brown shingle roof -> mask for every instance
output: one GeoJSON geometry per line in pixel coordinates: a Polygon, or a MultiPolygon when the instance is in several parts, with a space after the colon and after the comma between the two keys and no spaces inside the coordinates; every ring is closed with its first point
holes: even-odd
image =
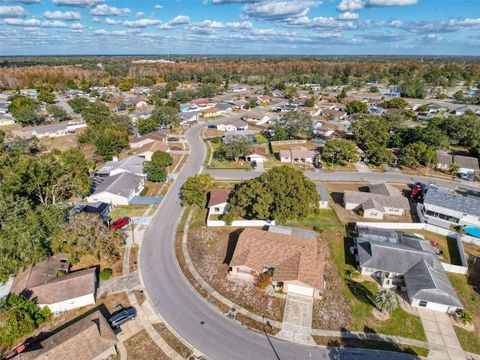
{"type": "Polygon", "coordinates": [[[169,146],[164,142],[159,141],[156,141],[149,143],[142,146],[136,150],[136,155],[141,154],[145,152],[151,151],[152,152],[159,151],[163,151],[165,152],[169,150],[169,146]]]}
{"type": "Polygon", "coordinates": [[[252,152],[248,155],[252,155],[254,154],[262,156],[265,156],[266,152],[264,147],[254,147],[252,152]]]}
{"type": "Polygon", "coordinates": [[[101,312],[97,310],[93,313],[58,332],[43,341],[39,344],[40,348],[17,355],[19,360],[90,360],[95,358],[116,344],[118,340],[101,312]]]}
{"type": "Polygon", "coordinates": [[[275,269],[273,276],[273,281],[291,281],[296,280],[304,283],[317,289],[323,289],[323,274],[324,264],[321,260],[318,253],[317,240],[310,238],[288,235],[251,228],[247,228],[240,235],[231,261],[229,266],[246,266],[258,273],[261,273],[265,267],[274,267],[275,269]]]}
{"type": "Polygon", "coordinates": [[[280,150],[280,157],[292,158],[297,158],[301,159],[308,158],[312,158],[315,156],[315,152],[306,148],[302,146],[298,146],[293,148],[284,150],[280,150]]]}
{"type": "Polygon", "coordinates": [[[58,276],[57,272],[60,268],[59,264],[61,264],[57,257],[52,257],[44,261],[29,267],[24,271],[19,272],[15,278],[10,292],[18,295],[23,293],[39,304],[53,304],[62,301],[90,294],[95,293],[96,272],[95,268],[86,269],[58,276]]]}
{"type": "Polygon", "coordinates": [[[165,142],[167,137],[166,134],[158,131],[155,131],[148,133],[138,138],[133,137],[129,138],[129,142],[132,143],[137,143],[143,141],[147,139],[152,139],[150,140],[165,142]]]}
{"type": "Polygon", "coordinates": [[[214,189],[210,191],[210,196],[208,206],[209,208],[213,206],[227,202],[232,191],[231,189],[214,189]]]}

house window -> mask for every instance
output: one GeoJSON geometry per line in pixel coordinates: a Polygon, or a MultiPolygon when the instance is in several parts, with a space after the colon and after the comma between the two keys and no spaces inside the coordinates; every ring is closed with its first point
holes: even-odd
{"type": "Polygon", "coordinates": [[[214,210],[215,212],[219,212],[220,210],[220,208],[219,207],[215,207],[214,210]]]}
{"type": "Polygon", "coordinates": [[[426,307],[428,303],[427,301],[420,301],[419,304],[420,307],[426,307]]]}

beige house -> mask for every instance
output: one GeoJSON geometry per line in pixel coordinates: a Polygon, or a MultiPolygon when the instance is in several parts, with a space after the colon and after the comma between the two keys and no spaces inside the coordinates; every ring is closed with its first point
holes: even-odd
{"type": "Polygon", "coordinates": [[[267,160],[266,156],[266,152],[264,147],[254,147],[253,151],[249,154],[245,156],[246,160],[252,164],[256,164],[263,163],[267,160]]]}
{"type": "Polygon", "coordinates": [[[27,347],[26,351],[18,355],[15,359],[22,360],[101,360],[111,358],[116,358],[117,352],[115,347],[118,341],[116,336],[101,312],[98,310],[59,331],[37,344],[33,344],[27,347]],[[31,346],[32,350],[29,350],[31,346]]]}
{"type": "Polygon", "coordinates": [[[137,138],[133,137],[129,138],[129,144],[132,149],[137,149],[142,147],[145,145],[155,142],[160,142],[167,143],[167,135],[164,133],[158,131],[154,131],[137,138]]]}
{"type": "Polygon", "coordinates": [[[53,313],[58,315],[66,311],[95,303],[96,281],[96,269],[92,268],[69,273],[68,255],[64,254],[57,254],[45,260],[30,266],[16,275],[11,288],[11,292],[17,295],[23,294],[36,302],[38,306],[43,307],[48,306],[53,313]]]}
{"type": "Polygon", "coordinates": [[[308,164],[312,164],[316,153],[312,150],[310,150],[302,146],[298,146],[290,149],[284,150],[280,150],[280,161],[285,163],[308,164]]]}
{"type": "Polygon", "coordinates": [[[400,190],[390,185],[382,183],[382,184],[369,185],[369,192],[351,191],[344,191],[344,209],[356,211],[360,210],[363,211],[363,217],[367,218],[382,219],[386,215],[392,215],[403,216],[408,214],[410,210],[409,200],[401,194],[400,190]]]}
{"type": "Polygon", "coordinates": [[[318,252],[316,236],[314,232],[277,226],[270,226],[268,231],[251,228],[244,229],[238,239],[229,267],[229,273],[231,277],[245,280],[253,283],[257,276],[266,272],[271,274],[272,287],[276,290],[282,290],[288,293],[307,296],[321,297],[324,290],[324,264],[318,252]]]}
{"type": "Polygon", "coordinates": [[[170,149],[167,143],[158,141],[155,141],[142,146],[135,151],[135,155],[146,158],[145,159],[145,161],[151,161],[153,153],[157,151],[162,151],[168,153],[170,152],[170,149]]]}

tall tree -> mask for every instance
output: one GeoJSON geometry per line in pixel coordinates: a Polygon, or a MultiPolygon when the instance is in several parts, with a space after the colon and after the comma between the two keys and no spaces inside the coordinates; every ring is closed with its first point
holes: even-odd
{"type": "Polygon", "coordinates": [[[239,135],[230,137],[227,142],[222,143],[215,153],[216,156],[222,159],[231,160],[238,162],[239,158],[247,154],[251,149],[251,145],[247,139],[243,136],[238,136],[239,135]]]}
{"type": "Polygon", "coordinates": [[[188,178],[181,188],[181,193],[182,205],[197,205],[203,208],[206,204],[208,192],[212,189],[213,185],[213,179],[210,174],[200,174],[188,178]]]}
{"type": "Polygon", "coordinates": [[[294,139],[298,137],[302,137],[311,138],[313,131],[313,127],[311,115],[309,113],[302,111],[289,111],[276,121],[273,128],[275,129],[282,128],[286,134],[289,139],[294,139]]]}

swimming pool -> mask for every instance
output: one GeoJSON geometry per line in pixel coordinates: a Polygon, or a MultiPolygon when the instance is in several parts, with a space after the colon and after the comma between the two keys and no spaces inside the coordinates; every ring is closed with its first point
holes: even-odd
{"type": "Polygon", "coordinates": [[[472,226],[465,226],[464,231],[468,234],[475,237],[480,238],[480,228],[472,226]]]}

